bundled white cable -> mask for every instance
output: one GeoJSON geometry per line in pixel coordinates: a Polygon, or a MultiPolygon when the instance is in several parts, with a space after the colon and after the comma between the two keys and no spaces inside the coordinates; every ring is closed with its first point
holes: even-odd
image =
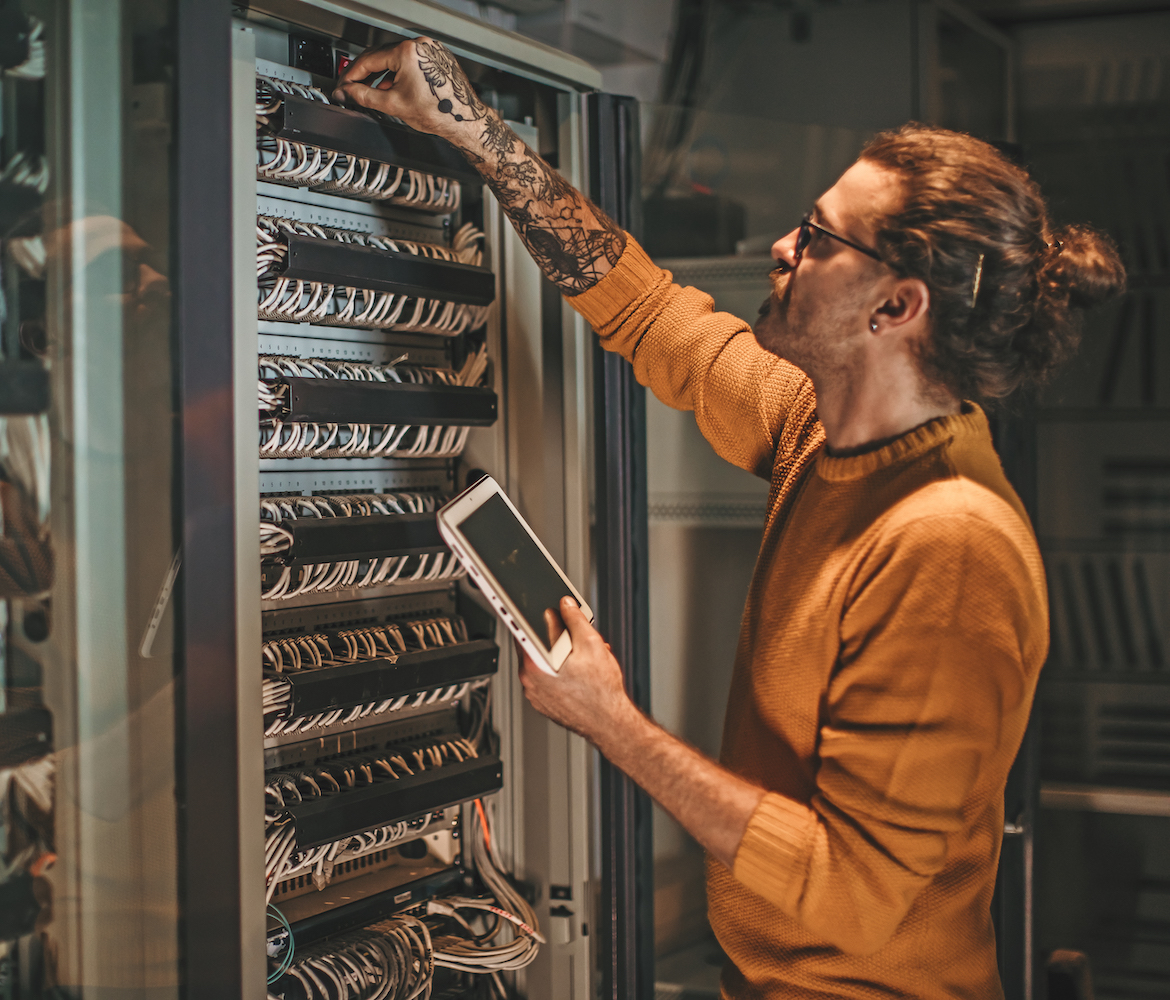
{"type": "Polygon", "coordinates": [[[401,986],[403,990],[420,989],[422,993],[395,993],[382,966],[374,975],[364,966],[361,976],[354,974],[354,943],[388,938],[400,932],[400,921],[414,921],[417,942],[426,941],[426,956],[415,957],[417,971],[444,968],[460,972],[491,976],[499,996],[506,996],[500,973],[526,968],[537,956],[540,945],[547,942],[539,930],[535,909],[508,883],[483,820],[486,815],[482,801],[477,800],[471,840],[475,867],[489,895],[482,897],[446,896],[426,902],[427,923],[404,914],[348,934],[338,936],[300,951],[289,972],[300,982],[308,998],[353,998],[359,1000],[388,997],[428,995],[430,981],[401,986]],[[489,925],[481,932],[473,924],[482,919],[489,925]],[[314,976],[300,963],[308,964],[314,976]]]}
{"type": "Polygon", "coordinates": [[[48,520],[50,501],[50,433],[47,415],[0,417],[0,467],[9,480],[20,485],[36,506],[39,521],[43,524],[48,520]]]}
{"type": "Polygon", "coordinates": [[[314,377],[387,382],[476,386],[485,380],[488,363],[485,344],[470,354],[459,371],[399,364],[403,359],[384,365],[261,355],[259,372],[260,450],[261,458],[343,458],[364,457],[429,458],[457,457],[465,446],[470,428],[457,426],[382,425],[285,421],[284,386],[268,384],[265,380],[286,377],[314,377]]]}
{"type": "Polygon", "coordinates": [[[23,61],[18,65],[5,69],[6,74],[17,79],[39,80],[44,78],[46,67],[44,33],[44,24],[37,18],[31,15],[26,15],[27,27],[27,53],[23,61]]]}
{"type": "Polygon", "coordinates": [[[485,323],[489,308],[403,294],[398,294],[282,276],[281,269],[288,255],[287,237],[293,235],[340,242],[387,252],[403,253],[478,266],[482,265],[482,233],[469,222],[456,232],[451,247],[401,240],[285,219],[257,216],[257,274],[259,286],[258,316],[262,319],[286,322],[310,322],[320,324],[455,336],[485,323]]]}
{"type": "Polygon", "coordinates": [[[447,897],[428,901],[427,912],[452,918],[468,935],[468,939],[452,936],[435,939],[435,966],[471,973],[492,974],[524,968],[536,958],[540,945],[547,942],[540,931],[535,910],[509,882],[495,853],[490,826],[485,826],[486,812],[483,802],[476,800],[470,841],[476,870],[491,898],[447,897]],[[497,918],[494,927],[484,934],[477,933],[460,911],[492,915],[497,918]]]}
{"type": "Polygon", "coordinates": [[[21,151],[15,154],[0,172],[0,182],[31,189],[42,195],[47,192],[49,180],[49,171],[46,157],[21,151]]]}
{"type": "Polygon", "coordinates": [[[424,922],[408,914],[403,914],[305,948],[299,948],[285,975],[299,982],[306,1000],[425,1000],[431,995],[434,972],[433,948],[429,929],[424,922]]]}
{"type": "MultiPolygon", "coordinates": [[[[279,574],[261,592],[265,600],[290,599],[300,595],[399,583],[461,579],[467,573],[451,551],[283,566],[279,574]]],[[[434,494],[412,493],[306,496],[261,498],[260,545],[261,557],[277,558],[291,547],[294,535],[287,525],[300,518],[311,517],[317,518],[379,514],[427,513],[436,510],[442,499],[434,494]]]]}
{"type": "Polygon", "coordinates": [[[283,105],[282,94],[289,94],[326,104],[332,103],[322,90],[258,75],[256,86],[257,174],[259,178],[358,199],[383,201],[428,212],[445,214],[458,210],[461,202],[461,184],[455,180],[289,140],[272,135],[268,127],[283,105]]]}
{"type": "Polygon", "coordinates": [[[352,723],[370,716],[379,716],[424,706],[439,706],[460,701],[472,688],[481,686],[488,681],[467,682],[431,687],[405,695],[309,715],[290,716],[292,684],[281,675],[295,672],[333,667],[373,659],[396,660],[400,654],[449,646],[468,641],[466,627],[461,618],[438,617],[413,621],[342,630],[332,637],[322,634],[283,637],[264,642],[262,648],[264,669],[263,704],[266,737],[289,733],[308,733],[316,729],[352,723]]]}
{"type": "Polygon", "coordinates": [[[305,517],[317,519],[433,512],[444,498],[435,494],[411,492],[380,494],[323,494],[308,496],[261,497],[260,505],[261,557],[272,557],[288,551],[292,543],[292,532],[281,526],[305,517]]]}
{"type": "Polygon", "coordinates": [[[422,747],[345,755],[322,762],[310,768],[275,771],[266,776],[265,797],[265,873],[267,900],[271,901],[277,885],[293,875],[312,868],[318,890],[327,884],[334,865],[351,857],[357,857],[419,834],[420,827],[401,823],[376,829],[319,847],[297,852],[295,820],[288,809],[305,801],[328,795],[344,794],[345,790],[398,779],[479,756],[474,747],[465,739],[457,737],[422,747]]]}

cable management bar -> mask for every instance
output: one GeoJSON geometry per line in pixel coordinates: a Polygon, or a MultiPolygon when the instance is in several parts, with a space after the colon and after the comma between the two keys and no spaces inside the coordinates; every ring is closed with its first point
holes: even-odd
{"type": "Polygon", "coordinates": [[[483,325],[495,293],[495,275],[482,265],[481,232],[468,223],[455,233],[451,248],[261,215],[257,217],[258,317],[267,320],[455,336],[483,325]]]}
{"type": "Polygon", "coordinates": [[[407,582],[452,580],[462,578],[466,573],[439,536],[433,513],[443,498],[432,493],[397,493],[318,496],[265,497],[260,500],[260,551],[262,562],[262,599],[288,599],[302,594],[407,582]],[[360,547],[369,542],[369,551],[360,547]]]}
{"type": "MultiPolygon", "coordinates": [[[[422,745],[395,745],[386,749],[333,757],[305,769],[286,769],[266,775],[266,825],[270,842],[275,839],[282,845],[274,851],[291,859],[296,852],[333,844],[369,831],[382,829],[499,790],[502,786],[502,764],[493,754],[480,756],[467,740],[455,735],[439,742],[422,745]]],[[[278,867],[272,878],[275,882],[288,873],[278,867]]]]}
{"type": "Polygon", "coordinates": [[[420,210],[443,214],[456,211],[461,203],[461,183],[482,185],[482,179],[457,150],[443,139],[415,131],[403,124],[333,104],[322,90],[258,75],[256,83],[257,175],[261,178],[333,194],[369,200],[380,200],[420,210]]]}
{"type": "Polygon", "coordinates": [[[346,629],[331,633],[305,634],[268,639],[261,648],[264,666],[263,697],[266,736],[298,732],[307,733],[337,724],[346,725],[371,716],[386,716],[388,722],[400,710],[445,705],[459,700],[498,670],[498,648],[492,640],[469,640],[465,623],[458,617],[440,617],[346,629]]]}
{"type": "Polygon", "coordinates": [[[442,458],[459,456],[466,442],[469,427],[494,424],[498,406],[495,392],[481,385],[488,371],[485,346],[467,357],[460,371],[404,365],[405,355],[389,365],[380,365],[263,355],[259,359],[259,408],[261,412],[261,457],[282,458],[307,457],[332,458],[367,457],[442,458]]]}

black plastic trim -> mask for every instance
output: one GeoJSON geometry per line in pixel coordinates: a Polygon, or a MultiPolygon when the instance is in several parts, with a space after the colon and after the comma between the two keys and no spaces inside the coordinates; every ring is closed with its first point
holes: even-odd
{"type": "Polygon", "coordinates": [[[484,639],[446,647],[403,654],[393,661],[383,658],[359,661],[341,666],[297,671],[279,675],[292,684],[290,717],[313,714],[387,699],[422,690],[455,684],[496,674],[498,667],[499,649],[493,641],[484,639]]]}
{"type": "Polygon", "coordinates": [[[37,362],[19,362],[0,363],[0,415],[32,415],[47,412],[49,404],[49,383],[48,372],[37,362]]]}
{"type": "MultiPolygon", "coordinates": [[[[462,886],[464,875],[462,868],[453,867],[370,897],[365,898],[339,908],[321,913],[292,924],[293,937],[299,949],[324,938],[366,926],[462,886]],[[409,899],[402,899],[406,892],[410,893],[409,899]]],[[[282,991],[283,978],[269,989],[279,996],[282,991]]]]}
{"type": "Polygon", "coordinates": [[[278,556],[266,558],[265,562],[293,565],[309,563],[337,562],[400,555],[412,555],[447,550],[439,531],[434,513],[407,513],[315,518],[300,518],[282,525],[293,533],[293,542],[289,551],[278,556]]]}
{"type": "MultiPolygon", "coordinates": [[[[637,383],[631,366],[594,342],[594,389],[596,513],[598,600],[596,609],[599,625],[624,669],[626,688],[632,700],[643,709],[649,708],[649,558],[646,467],[646,416],[644,388],[637,383]]],[[[654,957],[652,808],[649,798],[616,768],[603,759],[599,767],[602,873],[599,888],[597,942],[601,980],[598,995],[606,1000],[637,1000],[654,995],[654,957]]],[[[589,118],[591,193],[595,202],[636,238],[641,238],[641,202],[638,105],[634,98],[592,93],[587,98],[589,118]]]]}
{"type": "Polygon", "coordinates": [[[495,275],[488,269],[474,265],[348,243],[332,239],[289,234],[282,237],[290,249],[280,273],[287,278],[310,280],[340,286],[474,305],[488,305],[495,299],[495,275]]]}
{"type": "MultiPolygon", "coordinates": [[[[241,828],[252,835],[253,820],[242,820],[241,784],[249,771],[259,778],[260,755],[239,756],[241,669],[253,676],[254,667],[237,656],[234,511],[233,338],[232,196],[231,5],[183,0],[173,7],[177,64],[171,170],[167,178],[173,212],[170,268],[176,352],[173,362],[180,389],[175,404],[180,447],[176,455],[176,526],[182,537],[182,566],[173,597],[177,652],[176,703],[179,936],[180,957],[178,979],[184,1000],[218,1000],[249,995],[254,964],[247,941],[253,919],[242,912],[244,857],[258,848],[241,842],[241,828]]],[[[170,36],[165,30],[157,38],[164,55],[170,36]]],[[[121,141],[116,131],[108,141],[121,141]]]]}
{"type": "Polygon", "coordinates": [[[378,120],[365,113],[292,95],[281,93],[282,108],[271,130],[278,137],[372,160],[478,185],[484,182],[454,146],[441,138],[417,132],[402,124],[378,120]]]}
{"type": "Polygon", "coordinates": [[[428,426],[436,425],[491,426],[499,415],[496,393],[489,388],[432,384],[366,382],[344,379],[302,377],[282,377],[268,382],[289,386],[283,419],[291,421],[428,426]]]}
{"type": "Polygon", "coordinates": [[[11,768],[44,756],[53,751],[53,722],[51,713],[42,707],[5,713],[0,713],[0,768],[11,768]]]}
{"type": "Polygon", "coordinates": [[[295,820],[297,849],[302,850],[330,843],[373,829],[408,820],[422,814],[464,802],[498,790],[503,785],[502,764],[496,756],[482,756],[396,779],[389,779],[366,786],[306,801],[289,809],[295,820]]]}

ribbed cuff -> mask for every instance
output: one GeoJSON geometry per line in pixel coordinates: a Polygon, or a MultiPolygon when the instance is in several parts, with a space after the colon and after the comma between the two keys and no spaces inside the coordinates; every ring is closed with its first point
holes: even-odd
{"type": "Polygon", "coordinates": [[[789,913],[793,913],[801,893],[809,864],[817,821],[816,814],[806,806],[779,794],[769,793],[762,799],[750,820],[734,860],[733,873],[737,880],[756,893],[789,913]]]}
{"type": "Polygon", "coordinates": [[[627,234],[626,246],[617,265],[592,288],[576,296],[566,298],[568,303],[583,316],[593,329],[600,333],[632,304],[662,280],[664,273],[649,257],[633,237],[627,234]]]}

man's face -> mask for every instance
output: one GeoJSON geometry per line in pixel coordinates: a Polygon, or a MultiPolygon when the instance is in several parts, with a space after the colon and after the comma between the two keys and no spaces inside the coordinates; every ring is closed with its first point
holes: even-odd
{"type": "MultiPolygon", "coordinates": [[[[796,229],[775,243],[771,252],[778,265],[771,275],[773,292],[762,306],[753,332],[763,348],[797,365],[818,383],[832,378],[834,372],[858,364],[869,333],[869,320],[882,299],[881,284],[894,276],[885,265],[815,230],[798,265],[795,261],[796,229]]],[[[811,220],[860,246],[874,247],[877,221],[895,208],[899,185],[895,174],[866,161],[858,161],[816,202],[811,220]]]]}

